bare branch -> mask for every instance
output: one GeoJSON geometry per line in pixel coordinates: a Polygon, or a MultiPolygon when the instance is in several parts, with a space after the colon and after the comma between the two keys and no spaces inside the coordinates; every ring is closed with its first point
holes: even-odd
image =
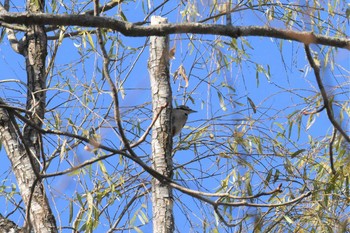
{"type": "Polygon", "coordinates": [[[125,36],[137,37],[152,36],[162,36],[172,34],[190,33],[197,34],[204,34],[228,36],[235,38],[246,36],[255,36],[270,37],[301,42],[305,44],[319,44],[341,48],[344,48],[350,50],[350,40],[346,38],[341,38],[325,36],[320,34],[315,34],[312,32],[302,32],[290,30],[285,30],[271,27],[251,26],[212,25],[212,24],[191,23],[175,24],[167,24],[146,26],[142,26],[132,23],[114,19],[110,17],[106,17],[86,15],[71,15],[39,13],[16,13],[0,12],[0,21],[8,23],[14,23],[28,25],[32,24],[49,25],[96,27],[102,28],[106,28],[121,32],[125,36]]]}
{"type": "Polygon", "coordinates": [[[333,113],[332,107],[323,84],[322,81],[320,74],[320,69],[319,67],[314,60],[312,56],[310,48],[308,44],[305,44],[304,46],[308,61],[309,61],[310,65],[314,71],[317,83],[321,93],[328,117],[333,126],[338,130],[345,139],[346,141],[350,143],[350,138],[347,134],[338,123],[335,119],[333,113]]]}
{"type": "MultiPolygon", "coordinates": [[[[116,87],[108,71],[110,59],[109,58],[105,48],[103,44],[103,40],[101,30],[100,28],[97,28],[96,31],[98,41],[103,57],[103,74],[104,76],[107,80],[111,89],[114,106],[114,119],[117,125],[117,127],[123,143],[125,147],[129,152],[131,155],[136,157],[136,155],[133,151],[127,138],[124,132],[121,121],[121,116],[119,106],[119,101],[118,92],[116,87]]],[[[94,13],[98,14],[98,11],[94,13]]]]}

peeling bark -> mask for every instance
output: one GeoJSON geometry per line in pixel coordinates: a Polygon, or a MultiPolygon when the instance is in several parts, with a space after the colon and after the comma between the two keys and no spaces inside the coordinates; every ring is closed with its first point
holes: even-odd
{"type": "MultiPolygon", "coordinates": [[[[0,108],[0,139],[12,164],[12,169],[16,177],[22,198],[28,209],[30,196],[32,195],[32,198],[30,206],[30,225],[28,221],[27,224],[28,230],[31,224],[34,228],[35,232],[57,232],[57,227],[46,197],[43,185],[41,182],[35,182],[38,184],[33,188],[34,192],[32,192],[32,187],[37,177],[32,166],[33,162],[28,155],[27,151],[22,142],[23,137],[20,132],[16,121],[13,115],[8,111],[3,108],[0,108]]],[[[0,104],[4,104],[2,100],[0,100],[0,104]]]]}

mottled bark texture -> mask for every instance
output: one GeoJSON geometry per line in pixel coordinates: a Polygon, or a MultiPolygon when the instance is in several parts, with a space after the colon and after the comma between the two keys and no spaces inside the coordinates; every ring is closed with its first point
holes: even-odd
{"type": "MultiPolygon", "coordinates": [[[[172,147],[171,124],[171,105],[172,95],[170,83],[169,66],[169,36],[152,36],[150,39],[150,56],[148,64],[151,82],[153,111],[155,113],[163,106],[167,106],[160,114],[152,129],[152,154],[153,168],[160,173],[170,178],[172,175],[172,160],[171,155],[172,147]]],[[[172,189],[169,185],[154,178],[152,184],[153,224],[153,232],[162,233],[169,233],[174,231],[173,204],[173,200],[172,189]]],[[[151,25],[157,25],[167,23],[166,19],[159,17],[151,17],[151,25]]]]}
{"type": "Polygon", "coordinates": [[[17,233],[24,233],[23,229],[20,228],[13,222],[4,217],[0,214],[0,233],[12,233],[10,232],[17,233]]]}
{"type": "MultiPolygon", "coordinates": [[[[12,111],[4,108],[0,108],[0,139],[12,164],[12,169],[16,177],[19,189],[27,210],[25,226],[24,230],[28,233],[31,228],[36,233],[47,232],[57,232],[56,222],[47,199],[43,182],[40,178],[41,168],[40,164],[44,159],[42,143],[42,137],[37,128],[42,128],[45,114],[46,96],[46,69],[45,62],[47,54],[47,39],[44,26],[38,25],[29,25],[25,38],[25,43],[21,54],[25,57],[27,77],[27,87],[26,118],[36,126],[25,124],[21,132],[12,111]]],[[[33,13],[38,13],[43,12],[44,6],[44,1],[27,0],[27,11],[33,13]]],[[[1,104],[6,104],[1,100],[1,104]]]]}

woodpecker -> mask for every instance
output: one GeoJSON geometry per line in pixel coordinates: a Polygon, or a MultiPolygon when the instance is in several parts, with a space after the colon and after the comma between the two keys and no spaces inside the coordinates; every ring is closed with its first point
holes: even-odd
{"type": "Polygon", "coordinates": [[[177,107],[172,109],[172,136],[174,136],[180,133],[186,122],[188,118],[188,114],[193,113],[198,111],[196,111],[191,109],[187,106],[183,105],[181,105],[177,107]]]}

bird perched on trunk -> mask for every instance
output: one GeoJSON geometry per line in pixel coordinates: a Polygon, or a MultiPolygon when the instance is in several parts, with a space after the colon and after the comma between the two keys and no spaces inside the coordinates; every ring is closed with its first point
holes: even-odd
{"type": "Polygon", "coordinates": [[[181,105],[177,107],[172,109],[172,136],[174,136],[180,133],[186,122],[188,118],[188,114],[193,113],[198,111],[196,111],[191,109],[187,106],[183,105],[181,105]]]}

